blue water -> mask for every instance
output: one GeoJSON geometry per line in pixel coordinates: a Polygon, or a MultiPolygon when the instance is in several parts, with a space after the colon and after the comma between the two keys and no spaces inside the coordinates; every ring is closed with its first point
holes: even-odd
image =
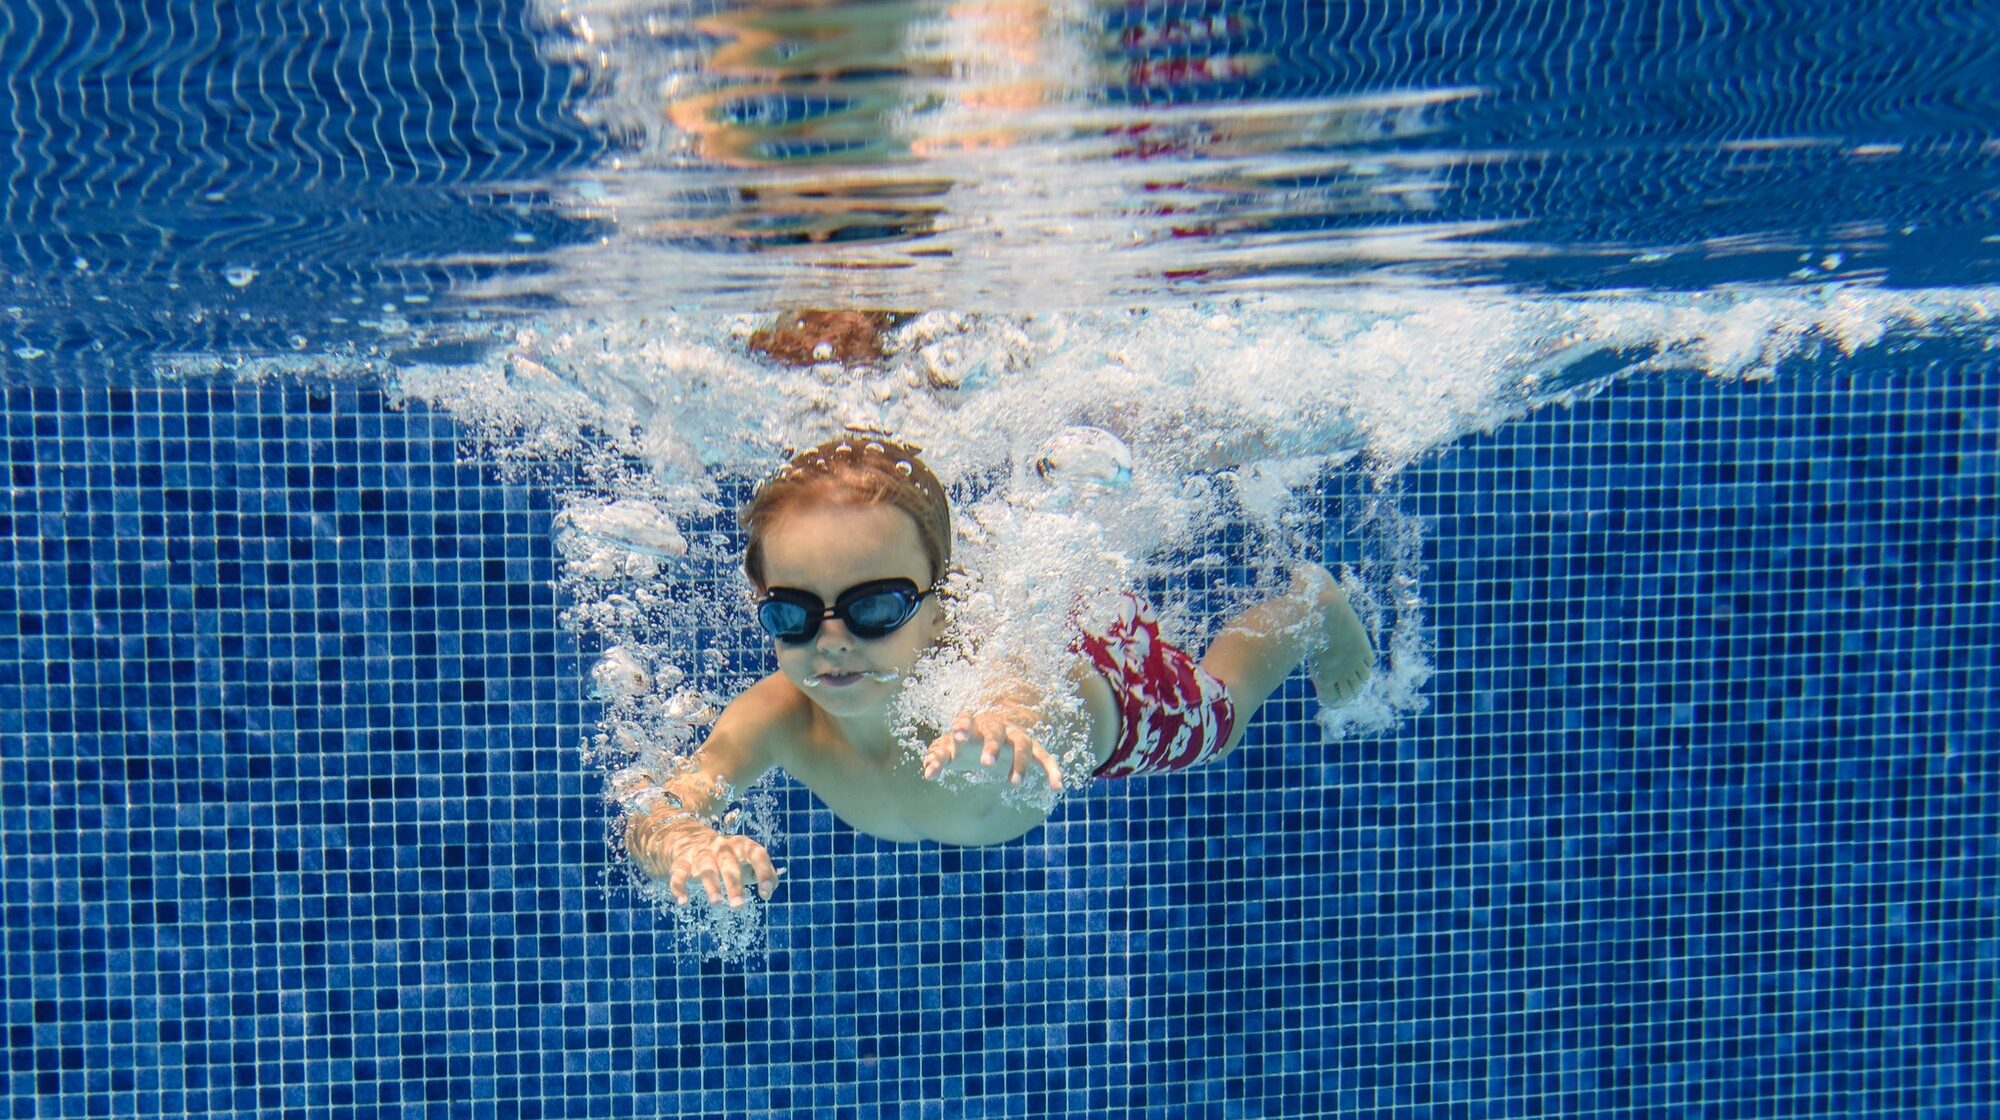
{"type": "Polygon", "coordinates": [[[1405,476],[1403,500],[1433,523],[1426,557],[1438,667],[1429,709],[1386,737],[1320,744],[1300,680],[1267,707],[1239,766],[1094,791],[1023,842],[985,851],[885,845],[852,834],[795,788],[785,794],[787,888],[770,913],[768,958],[736,967],[677,954],[669,924],[603,881],[604,816],[575,747],[588,729],[578,648],[554,623],[548,497],[461,461],[453,424],[351,389],[12,390],[8,396],[7,635],[0,639],[8,1098],[18,1115],[1608,1115],[1982,1116],[1994,1101],[1996,831],[1991,699],[2000,683],[2000,391],[1978,355],[1834,375],[1805,370],[1756,389],[1693,380],[1637,382],[1456,446],[1405,476]]]}
{"type": "MultiPolygon", "coordinates": [[[[1387,733],[1323,742],[1304,680],[1287,683],[1226,767],[1095,788],[1020,842],[977,851],[879,843],[849,831],[794,784],[779,785],[787,879],[752,960],[706,960],[614,874],[598,773],[579,758],[597,714],[583,695],[594,642],[560,626],[551,522],[563,477],[496,470],[453,416],[391,402],[375,379],[159,382],[145,362],[164,351],[352,353],[390,365],[428,342],[335,321],[358,293],[417,324],[463,321],[463,286],[601,233],[532,185],[615,146],[570,116],[565,73],[540,62],[533,21],[513,6],[239,12],[102,5],[0,14],[9,85],[6,339],[0,599],[0,964],[9,1116],[1981,1117],[2000,1107],[2000,761],[2000,375],[1977,337],[1799,356],[1761,382],[1654,373],[1436,448],[1398,476],[1388,497],[1427,523],[1421,563],[1433,676],[1424,708],[1387,733]],[[541,240],[511,265],[464,263],[527,230],[541,240]]],[[[1452,276],[1552,290],[1785,279],[1803,251],[1854,281],[1963,288],[1992,281],[1991,14],[1976,5],[1848,6],[1836,22],[1736,4],[1658,9],[1255,6],[1271,93],[1473,84],[1492,88],[1412,146],[1538,151],[1533,162],[1467,163],[1443,218],[1527,220],[1504,237],[1575,251],[1451,265],[1452,276]],[[1590,246],[1717,244],[1751,249],[1611,262],[1590,246]],[[1781,135],[1838,141],[1749,155],[1722,142],[1781,135]],[[1900,164],[1850,153],[1901,142],[1900,164]]],[[[1313,502],[1338,557],[1373,483],[1340,475],[1313,502]]]]}

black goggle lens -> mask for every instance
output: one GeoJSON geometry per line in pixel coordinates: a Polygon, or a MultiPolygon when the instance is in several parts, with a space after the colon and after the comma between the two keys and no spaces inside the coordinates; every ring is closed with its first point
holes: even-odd
{"type": "Polygon", "coordinates": [[[783,641],[801,641],[818,627],[805,607],[788,601],[766,598],[758,604],[757,612],[760,624],[767,634],[775,639],[783,641]]]}
{"type": "Polygon", "coordinates": [[[825,617],[838,618],[858,639],[871,640],[883,637],[909,622],[930,590],[921,590],[907,578],[866,583],[842,592],[830,609],[816,595],[788,588],[773,588],[757,605],[758,620],[766,633],[777,641],[797,644],[813,639],[825,617]]]}

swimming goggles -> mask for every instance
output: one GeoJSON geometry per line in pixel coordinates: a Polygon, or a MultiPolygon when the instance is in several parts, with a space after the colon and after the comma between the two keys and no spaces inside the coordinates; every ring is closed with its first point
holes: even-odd
{"type": "Polygon", "coordinates": [[[756,604],[757,617],[764,631],[776,641],[792,644],[809,642],[819,631],[823,619],[838,618],[855,637],[865,640],[879,639],[902,627],[915,615],[924,598],[934,593],[935,588],[920,590],[912,580],[897,578],[866,582],[841,592],[830,609],[817,595],[791,588],[771,588],[756,604]]]}

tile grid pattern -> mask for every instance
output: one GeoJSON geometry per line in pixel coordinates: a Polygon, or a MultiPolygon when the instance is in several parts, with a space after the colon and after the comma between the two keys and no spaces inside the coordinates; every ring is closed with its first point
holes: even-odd
{"type": "MultiPolygon", "coordinates": [[[[1099,790],[1023,843],[985,852],[885,845],[854,835],[785,786],[787,889],[770,913],[768,960],[737,968],[677,956],[671,926],[605,884],[601,813],[575,749],[588,724],[580,651],[555,629],[547,495],[464,464],[450,424],[353,389],[7,390],[0,598],[0,961],[8,1116],[1466,1116],[1979,1116],[1992,1108],[2000,874],[1991,701],[2000,680],[2000,385],[1986,360],[1792,376],[1764,386],[1649,380],[1464,441],[1407,474],[1398,499],[1430,523],[1425,572],[1437,667],[1427,709],[1388,737],[1319,744],[1300,679],[1268,706],[1240,765],[1099,790]]],[[[1328,491],[1333,524],[1364,487],[1328,491]]],[[[725,657],[755,656],[740,636],[719,635],[725,657]]]]}

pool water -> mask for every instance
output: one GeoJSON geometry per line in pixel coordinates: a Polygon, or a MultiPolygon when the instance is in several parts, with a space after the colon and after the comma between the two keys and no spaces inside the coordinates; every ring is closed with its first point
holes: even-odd
{"type": "MultiPolygon", "coordinates": [[[[1117,79],[1042,87],[1003,133],[1063,161],[1091,193],[1052,225],[1036,179],[967,152],[976,121],[863,133],[878,200],[952,163],[954,208],[866,235],[745,245],[714,230],[796,230],[800,211],[747,207],[745,188],[826,175],[825,149],[689,163],[686,135],[631,130],[659,61],[710,51],[782,11],[493,4],[144,14],[108,4],[0,13],[14,152],[0,374],[0,959],[10,1116],[1988,1116],[2000,1100],[2000,377],[1990,347],[1993,15],[1976,5],[1850,5],[1839,16],[1715,6],[1049,5],[1040,44],[1079,44],[1117,79]],[[1239,316],[1246,337],[1275,324],[1375,315],[1385,324],[1498,303],[1524,359],[1605,355],[1528,384],[1490,354],[1470,377],[1448,364],[1478,338],[1380,349],[1381,401],[1280,431],[1288,451],[1359,451],[1300,501],[1311,552],[1380,567],[1371,509],[1420,526],[1421,654],[1429,678],[1388,729],[1326,736],[1296,676],[1258,715],[1244,750],[1219,769],[1107,784],[1068,800],[1045,828],[990,850],[888,844],[854,834],[793,782],[772,785],[786,883],[735,955],[639,898],[615,860],[601,772],[582,757],[603,711],[586,693],[607,638],[564,621],[578,589],[555,546],[557,516],[601,464],[472,406],[596,322],[903,297],[926,283],[996,318],[1151,308],[1122,329],[1070,327],[1079,351],[1128,347],[1157,365],[1178,337],[1145,333],[1175,307],[1239,316]],[[1207,237],[1175,237],[1176,210],[1127,206],[1133,164],[1087,150],[1181,104],[1234,144],[1149,153],[1206,196],[1207,237]],[[1828,314],[1819,343],[1761,347],[1799,295],[1914,292],[1929,311],[1828,314]],[[1021,288],[1109,230],[1145,245],[1067,287],[1021,288]],[[1277,102],[1348,128],[1310,141],[1245,126],[1277,102]],[[1677,335],[1687,298],[1770,296],[1677,335]]],[[[698,372],[743,369],[725,326],[657,363],[662,379],[558,363],[560,400],[610,404],[685,389],[698,372]]],[[[716,461],[774,453],[775,434],[712,427],[765,399],[807,416],[808,370],[651,428],[716,461]]],[[[1147,589],[1184,604],[1251,580],[1263,530],[1208,525],[1221,569],[1150,570],[1147,589]]],[[[1013,72],[925,71],[920,51],[837,82],[980,106],[1013,72]]],[[[679,517],[699,548],[665,579],[721,603],[733,517],[679,517]]],[[[916,417],[990,416],[1053,363],[988,370],[916,417]]],[[[795,138],[811,72],[784,72],[751,139],[795,138]]],[[[1275,348],[1202,374],[1309,400],[1337,370],[1282,381],[1255,366],[1275,348]]],[[[748,626],[700,635],[688,668],[759,664],[748,626]]],[[[874,5],[905,35],[939,5],[874,5]]]]}
{"type": "Polygon", "coordinates": [[[988,851],[880,844],[850,832],[793,786],[783,790],[788,882],[768,913],[768,953],[736,966],[685,954],[667,920],[605,882],[604,811],[575,749],[588,730],[583,651],[555,622],[548,494],[463,461],[454,423],[353,387],[10,390],[4,812],[8,1097],[19,1115],[1564,1115],[1980,1115],[1993,1100],[1995,819],[1991,811],[2000,392],[1978,354],[1785,377],[1755,388],[1690,379],[1641,380],[1456,445],[1405,474],[1401,500],[1430,522],[1426,561],[1437,669],[1427,710],[1379,738],[1321,743],[1301,679],[1271,702],[1234,765],[1092,792],[1024,841],[988,851]]]}

